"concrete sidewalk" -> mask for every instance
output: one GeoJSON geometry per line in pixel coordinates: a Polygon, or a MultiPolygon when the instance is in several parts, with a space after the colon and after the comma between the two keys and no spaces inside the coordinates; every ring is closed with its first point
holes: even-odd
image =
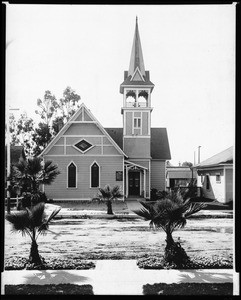
{"type": "Polygon", "coordinates": [[[161,283],[165,283],[169,284],[174,283],[188,282],[203,283],[218,283],[233,282],[233,280],[236,275],[232,269],[217,269],[183,270],[147,270],[139,269],[136,264],[136,260],[98,260],[96,263],[96,268],[89,270],[32,270],[6,271],[2,273],[2,295],[4,292],[4,285],[9,284],[35,284],[39,285],[68,283],[80,285],[88,284],[92,285],[94,294],[97,295],[143,295],[143,285],[148,284],[161,283]]]}

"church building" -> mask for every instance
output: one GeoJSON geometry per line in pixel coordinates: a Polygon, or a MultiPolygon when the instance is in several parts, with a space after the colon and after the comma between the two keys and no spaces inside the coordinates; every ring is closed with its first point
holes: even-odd
{"type": "Polygon", "coordinates": [[[151,189],[166,190],[166,160],[171,159],[167,132],[166,128],[151,128],[152,103],[151,96],[154,86],[150,79],[150,72],[145,70],[137,19],[136,24],[130,62],[129,70],[124,72],[124,80],[120,86],[120,92],[123,96],[123,104],[121,108],[121,113],[123,117],[123,128],[104,128],[98,121],[89,109],[82,103],[80,107],[41,154],[44,160],[51,160],[57,165],[60,173],[53,184],[43,187],[47,197],[57,201],[66,200],[89,200],[95,196],[99,187],[103,187],[108,184],[112,187],[119,185],[123,192],[125,198],[142,198],[150,199],[151,189]]]}

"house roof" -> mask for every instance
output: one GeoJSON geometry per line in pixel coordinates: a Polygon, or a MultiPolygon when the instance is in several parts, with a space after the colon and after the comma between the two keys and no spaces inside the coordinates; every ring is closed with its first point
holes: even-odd
{"type": "Polygon", "coordinates": [[[213,166],[223,164],[232,164],[233,162],[233,146],[231,146],[231,147],[203,161],[199,164],[194,167],[198,168],[210,166],[213,166]]]}
{"type": "Polygon", "coordinates": [[[40,157],[48,153],[48,152],[53,146],[56,142],[62,135],[71,125],[72,124],[71,122],[75,120],[84,110],[86,113],[90,118],[102,132],[110,141],[119,153],[124,156],[127,157],[126,155],[118,145],[106,131],[103,127],[94,116],[91,112],[85,105],[83,102],[74,114],[63,127],[53,139],[47,146],[39,155],[40,157]]]}
{"type": "MultiPolygon", "coordinates": [[[[165,160],[167,159],[171,159],[169,144],[168,139],[167,132],[166,128],[151,128],[151,155],[152,159],[161,159],[165,160]]],[[[123,128],[104,128],[107,132],[118,145],[123,151],[123,128]]]]}

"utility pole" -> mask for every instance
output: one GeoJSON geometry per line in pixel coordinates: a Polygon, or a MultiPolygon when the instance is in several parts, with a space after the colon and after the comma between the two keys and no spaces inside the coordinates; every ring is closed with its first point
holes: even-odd
{"type": "Polygon", "coordinates": [[[200,150],[201,146],[198,146],[198,165],[200,162],[200,150]]]}
{"type": "Polygon", "coordinates": [[[196,165],[196,161],[195,152],[194,150],[194,167],[196,165]]]}

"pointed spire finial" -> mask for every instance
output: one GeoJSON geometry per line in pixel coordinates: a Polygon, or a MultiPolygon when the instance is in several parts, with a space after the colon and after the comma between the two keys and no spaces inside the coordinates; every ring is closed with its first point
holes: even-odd
{"type": "Polygon", "coordinates": [[[138,18],[136,15],[136,25],[135,30],[133,43],[130,62],[129,68],[128,75],[133,75],[137,67],[138,67],[142,75],[145,76],[145,72],[143,56],[142,52],[140,39],[138,27],[138,18]]]}

